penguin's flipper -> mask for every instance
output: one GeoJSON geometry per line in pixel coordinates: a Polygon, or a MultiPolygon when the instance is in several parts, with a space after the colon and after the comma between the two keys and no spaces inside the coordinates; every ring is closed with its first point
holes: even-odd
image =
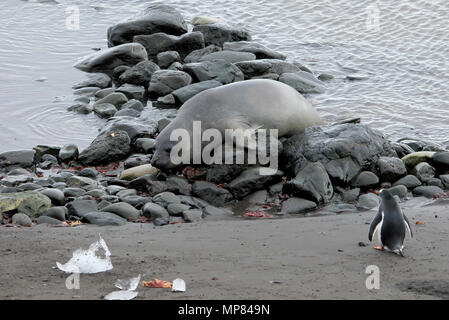
{"type": "Polygon", "coordinates": [[[406,216],[404,215],[406,214],[403,214],[404,220],[406,227],[409,232],[410,235],[413,239],[413,233],[411,228],[410,223],[406,216]]]}
{"type": "Polygon", "coordinates": [[[377,229],[380,224],[381,224],[382,220],[382,206],[380,203],[379,208],[377,214],[372,222],[370,226],[368,238],[369,238],[369,241],[372,241],[373,236],[377,229]]]}

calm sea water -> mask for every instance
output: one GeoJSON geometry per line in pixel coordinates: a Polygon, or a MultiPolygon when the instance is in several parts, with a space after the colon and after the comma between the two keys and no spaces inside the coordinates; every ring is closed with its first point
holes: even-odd
{"type": "MultiPolygon", "coordinates": [[[[301,62],[311,68],[317,75],[325,72],[335,78],[327,83],[326,93],[308,97],[325,119],[331,121],[344,118],[358,116],[393,139],[412,137],[449,145],[449,3],[445,0],[399,0],[395,1],[341,0],[233,0],[223,1],[169,0],[162,2],[174,6],[189,20],[197,15],[207,15],[246,27],[257,41],[288,55],[288,60],[301,62]]],[[[74,61],[98,48],[106,48],[106,31],[109,26],[140,11],[147,5],[157,1],[131,0],[75,0],[3,0],[0,14],[0,151],[29,148],[41,143],[61,145],[67,143],[76,143],[82,149],[94,138],[103,121],[92,115],[79,115],[65,111],[73,99],[72,85],[84,79],[85,75],[72,67],[74,61]],[[71,12],[69,6],[77,5],[80,11],[80,30],[71,30],[65,24],[71,12]]]]}

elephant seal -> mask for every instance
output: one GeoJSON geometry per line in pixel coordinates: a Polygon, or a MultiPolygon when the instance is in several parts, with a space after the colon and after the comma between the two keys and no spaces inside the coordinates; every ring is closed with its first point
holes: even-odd
{"type": "Polygon", "coordinates": [[[85,57],[84,57],[74,65],[75,68],[87,72],[101,72],[110,75],[116,66],[124,65],[133,66],[141,61],[148,60],[148,56],[145,48],[140,43],[129,43],[99,51],[85,57]]]}
{"type": "Polygon", "coordinates": [[[237,82],[218,87],[205,90],[188,100],[181,106],[175,119],[159,133],[156,139],[155,151],[152,158],[152,165],[162,169],[171,169],[177,167],[171,160],[171,150],[179,141],[171,141],[170,136],[175,129],[185,129],[192,137],[193,133],[194,122],[200,121],[202,133],[208,129],[217,129],[225,136],[225,129],[249,129],[253,128],[278,129],[278,138],[301,132],[309,126],[319,125],[324,123],[315,109],[303,96],[291,87],[278,81],[262,79],[256,79],[237,82]]]}

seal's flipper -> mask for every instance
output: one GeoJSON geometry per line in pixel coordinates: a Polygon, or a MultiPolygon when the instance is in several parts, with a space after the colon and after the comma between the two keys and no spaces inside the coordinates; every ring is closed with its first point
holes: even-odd
{"type": "Polygon", "coordinates": [[[382,213],[382,207],[383,206],[379,205],[379,209],[375,217],[370,226],[368,238],[369,238],[369,241],[373,241],[372,240],[374,234],[377,230],[379,226],[381,226],[383,216],[382,213]]]}
{"type": "Polygon", "coordinates": [[[411,228],[410,223],[406,216],[405,215],[404,213],[403,215],[404,221],[407,229],[411,237],[413,238],[413,233],[411,228]]]}

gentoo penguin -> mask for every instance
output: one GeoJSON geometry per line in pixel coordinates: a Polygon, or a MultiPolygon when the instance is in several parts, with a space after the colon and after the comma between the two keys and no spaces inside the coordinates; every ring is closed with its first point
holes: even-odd
{"type": "Polygon", "coordinates": [[[407,229],[411,237],[413,236],[409,221],[402,211],[398,204],[389,191],[384,189],[379,192],[381,200],[377,214],[371,224],[369,232],[369,240],[372,241],[374,233],[377,232],[379,240],[382,244],[382,248],[402,256],[403,254],[404,241],[407,229]]]}

